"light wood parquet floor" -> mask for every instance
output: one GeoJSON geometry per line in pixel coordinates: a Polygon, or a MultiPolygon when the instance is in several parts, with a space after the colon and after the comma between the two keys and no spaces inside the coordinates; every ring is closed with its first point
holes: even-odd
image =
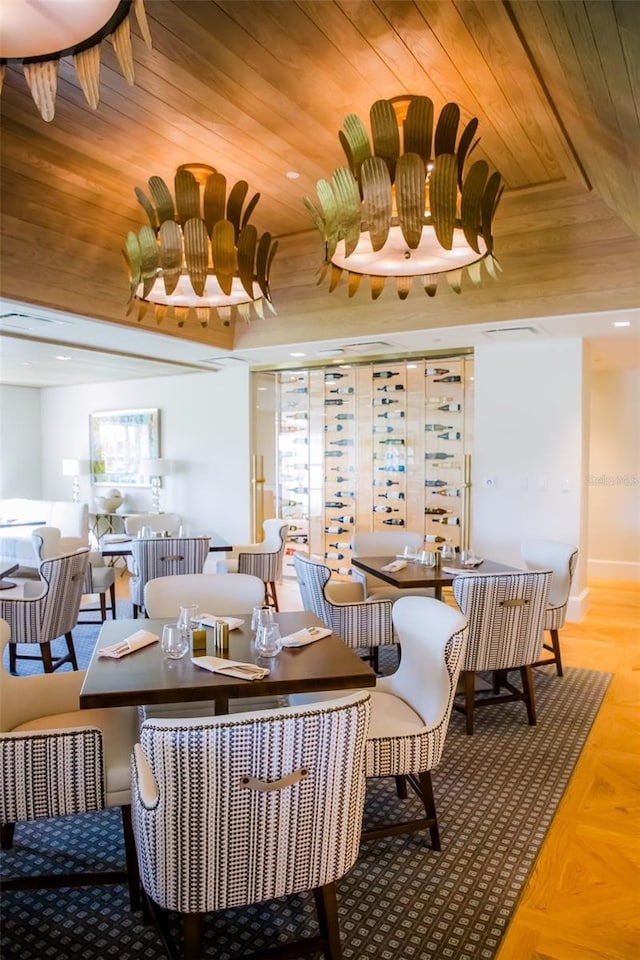
{"type": "MultiPolygon", "coordinates": [[[[567,623],[560,634],[564,661],[567,666],[611,672],[613,677],[600,710],[503,941],[497,960],[640,960],[640,584],[605,581],[590,582],[590,606],[583,623],[567,623]]],[[[302,609],[297,583],[286,578],[278,588],[281,609],[302,609]]],[[[128,597],[127,577],[118,577],[118,596],[128,597]]],[[[558,690],[562,690],[562,678],[558,678],[558,690]]]]}

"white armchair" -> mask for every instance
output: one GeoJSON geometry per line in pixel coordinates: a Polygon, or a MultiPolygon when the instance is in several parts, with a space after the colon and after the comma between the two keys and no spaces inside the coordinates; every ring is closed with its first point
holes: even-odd
{"type": "Polygon", "coordinates": [[[528,570],[551,569],[552,577],[547,607],[545,613],[545,628],[550,634],[550,644],[543,643],[543,648],[553,655],[537,661],[532,666],[541,666],[555,663],[557,675],[562,677],[563,671],[559,634],[559,630],[565,622],[571,586],[578,559],[578,548],[573,545],[557,541],[540,539],[524,541],[521,546],[521,553],[528,570]]]}
{"type": "Polygon", "coordinates": [[[259,577],[265,584],[264,602],[272,605],[277,612],[279,608],[275,583],[281,579],[284,556],[286,548],[286,538],[289,526],[287,522],[277,518],[271,518],[263,522],[264,538],[262,542],[238,546],[234,546],[227,560],[217,562],[219,572],[242,573],[259,577]]]}
{"type": "MultiPolygon", "coordinates": [[[[115,572],[113,567],[106,564],[100,551],[90,551],[82,595],[97,595],[99,600],[100,620],[82,618],[79,622],[90,624],[103,623],[106,619],[107,612],[106,595],[108,590],[110,598],[110,610],[112,619],[116,619],[115,572]]],[[[63,548],[64,542],[58,527],[40,527],[34,529],[31,536],[36,555],[40,561],[66,553],[63,548]]],[[[97,612],[97,608],[93,606],[82,606],[80,612],[85,613],[97,612]]]]}

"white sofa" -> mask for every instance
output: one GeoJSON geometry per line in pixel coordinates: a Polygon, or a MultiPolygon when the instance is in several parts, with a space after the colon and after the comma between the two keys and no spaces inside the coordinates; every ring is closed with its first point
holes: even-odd
{"type": "Polygon", "coordinates": [[[14,499],[0,499],[0,518],[4,521],[21,521],[24,525],[18,525],[0,529],[0,556],[3,561],[13,561],[19,563],[18,576],[22,570],[26,573],[38,571],[39,563],[31,538],[35,525],[26,525],[31,521],[37,521],[39,526],[50,526],[59,528],[61,532],[60,549],[64,554],[88,545],[88,505],[66,501],[14,499]]]}

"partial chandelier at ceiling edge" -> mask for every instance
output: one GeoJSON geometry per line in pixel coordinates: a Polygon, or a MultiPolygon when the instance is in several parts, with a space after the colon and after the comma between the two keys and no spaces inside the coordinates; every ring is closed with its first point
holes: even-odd
{"type": "Polygon", "coordinates": [[[175,321],[179,327],[192,320],[205,327],[218,321],[229,327],[236,313],[249,323],[252,310],[263,319],[265,303],[274,314],[269,282],[272,263],[278,244],[267,231],[260,236],[255,226],[248,222],[261,195],[255,193],[245,207],[248,185],[246,181],[237,181],[227,195],[227,179],[210,165],[190,163],[180,166],[175,175],[175,202],[165,181],[160,176],[152,176],[148,182],[151,199],[138,187],[134,191],[150,222],[137,232],[129,231],[124,252],[129,269],[130,283],[129,313],[137,308],[139,322],[151,308],[158,322],[175,321]]]}
{"type": "Polygon", "coordinates": [[[330,292],[338,286],[345,270],[348,274],[350,298],[358,289],[363,276],[369,276],[373,300],[380,296],[388,278],[394,278],[399,298],[407,298],[414,279],[418,278],[429,296],[435,296],[439,276],[444,275],[453,291],[461,293],[464,270],[474,284],[480,283],[482,263],[493,279],[500,268],[494,255],[493,220],[503,189],[500,173],[489,173],[489,164],[480,158],[465,173],[465,163],[479,141],[474,139],[479,121],[474,117],[463,129],[456,147],[460,115],[459,105],[450,102],[443,107],[433,133],[434,113],[432,100],[424,96],[403,96],[375,102],[369,111],[373,146],[362,121],[354,113],[346,117],[339,135],[349,166],[336,169],[330,181],[320,180],[317,184],[319,208],[307,197],[304,202],[324,240],[324,261],[318,284],[330,273],[330,292]]]}

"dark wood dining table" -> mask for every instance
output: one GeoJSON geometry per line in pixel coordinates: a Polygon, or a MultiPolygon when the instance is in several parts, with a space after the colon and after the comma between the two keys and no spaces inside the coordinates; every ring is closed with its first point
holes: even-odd
{"type": "MultiPolygon", "coordinates": [[[[214,631],[207,628],[207,654],[269,667],[270,674],[262,680],[243,680],[210,672],[193,664],[190,655],[178,660],[165,660],[158,642],[118,659],[99,656],[98,649],[121,641],[142,628],[161,636],[162,626],[172,620],[124,620],[106,621],[103,625],[81,689],[79,704],[81,709],[130,705],[188,702],[202,700],[213,700],[215,714],[227,714],[229,699],[319,692],[326,690],[359,689],[376,685],[375,673],[358,655],[334,634],[297,648],[285,648],[274,658],[259,658],[253,644],[254,634],[250,627],[251,613],[231,614],[245,622],[229,633],[229,649],[223,653],[214,649],[214,631]]],[[[325,625],[312,613],[302,611],[275,613],[283,637],[306,627],[325,625]]]]}
{"type": "Polygon", "coordinates": [[[445,560],[439,568],[428,567],[416,561],[408,560],[405,567],[396,571],[386,571],[382,568],[399,558],[375,556],[373,557],[352,557],[351,562],[353,566],[380,579],[389,584],[400,589],[425,588],[433,588],[437,599],[442,599],[442,588],[451,585],[457,573],[452,571],[459,571],[462,575],[472,573],[499,573],[516,572],[517,568],[489,560],[483,560],[481,564],[471,568],[462,566],[459,560],[445,560]]]}
{"type": "Polygon", "coordinates": [[[19,569],[19,562],[12,560],[4,560],[0,557],[0,590],[11,589],[17,585],[12,581],[4,578],[19,569]]]}
{"type": "MultiPolygon", "coordinates": [[[[107,558],[114,557],[126,557],[132,555],[131,544],[133,538],[122,535],[106,535],[101,542],[100,550],[103,557],[107,558]]],[[[210,540],[209,548],[209,552],[225,552],[230,551],[234,548],[228,542],[218,534],[214,532],[205,532],[189,535],[192,536],[209,536],[210,540]]]]}

